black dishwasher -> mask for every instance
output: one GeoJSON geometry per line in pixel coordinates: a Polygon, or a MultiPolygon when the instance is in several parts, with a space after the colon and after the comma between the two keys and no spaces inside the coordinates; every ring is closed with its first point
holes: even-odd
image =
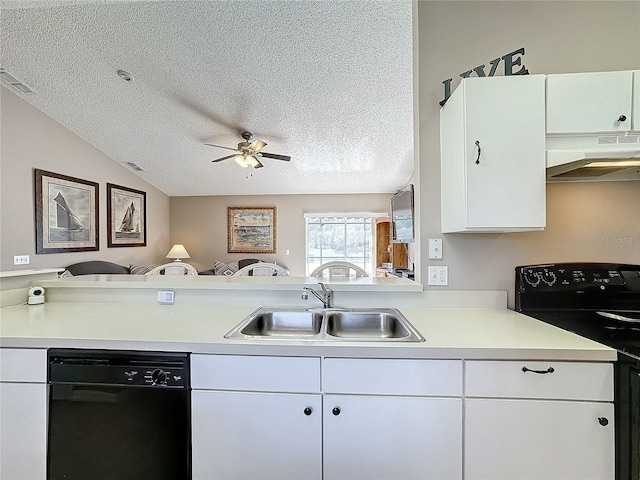
{"type": "Polygon", "coordinates": [[[185,353],[147,352],[71,349],[50,349],[48,353],[49,413],[47,476],[48,480],[125,480],[129,479],[178,480],[191,478],[190,403],[189,356],[185,353]]]}

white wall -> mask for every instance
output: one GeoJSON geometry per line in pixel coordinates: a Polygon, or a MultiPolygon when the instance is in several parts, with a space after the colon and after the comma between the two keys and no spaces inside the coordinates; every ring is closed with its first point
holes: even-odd
{"type": "Polygon", "coordinates": [[[0,118],[1,122],[0,143],[0,271],[50,267],[56,268],[87,260],[109,260],[123,265],[156,263],[163,260],[169,248],[169,198],[121,165],[21,99],[4,87],[0,87],[0,118]],[[99,251],[35,255],[34,188],[34,172],[35,168],[99,183],[99,251]],[[107,247],[106,186],[107,182],[147,192],[147,247],[107,247]],[[13,266],[13,255],[30,255],[30,264],[25,266],[13,266]]]}
{"type": "MultiPolygon", "coordinates": [[[[460,73],[482,64],[489,70],[491,60],[522,47],[526,49],[521,61],[532,74],[639,69],[640,65],[640,2],[542,1],[418,1],[419,123],[420,165],[421,271],[426,272],[428,265],[449,265],[449,286],[424,288],[459,290],[509,290],[509,304],[513,305],[514,266],[525,264],[576,261],[602,261],[640,263],[640,182],[557,184],[547,186],[547,228],[541,232],[510,234],[442,234],[440,219],[439,101],[443,99],[443,80],[454,77],[453,87],[458,86],[460,73]],[[443,260],[429,260],[426,256],[428,238],[443,238],[443,260]]],[[[505,73],[501,62],[497,74],[505,73]]]]}

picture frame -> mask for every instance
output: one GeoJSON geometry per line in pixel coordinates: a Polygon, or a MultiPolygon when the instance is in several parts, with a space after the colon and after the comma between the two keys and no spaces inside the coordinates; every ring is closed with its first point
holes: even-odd
{"type": "Polygon", "coordinates": [[[99,251],[99,187],[98,183],[86,180],[34,168],[36,247],[36,254],[44,254],[89,251],[99,251]]]}
{"type": "Polygon", "coordinates": [[[107,213],[108,247],[141,247],[147,245],[146,204],[146,192],[118,185],[107,183],[107,213]]]}
{"type": "Polygon", "coordinates": [[[267,207],[228,207],[228,253],[276,253],[277,229],[276,206],[269,206],[267,207]]]}

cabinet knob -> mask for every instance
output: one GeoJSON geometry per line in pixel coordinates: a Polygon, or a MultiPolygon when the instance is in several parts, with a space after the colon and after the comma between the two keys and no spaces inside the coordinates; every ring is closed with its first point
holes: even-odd
{"type": "Polygon", "coordinates": [[[313,412],[313,408],[309,406],[304,409],[304,413],[306,416],[310,416],[313,412]]]}
{"type": "Polygon", "coordinates": [[[622,122],[626,121],[627,117],[624,115],[620,115],[618,119],[618,122],[622,122]]]}
{"type": "Polygon", "coordinates": [[[340,407],[335,407],[332,409],[332,413],[335,417],[336,416],[340,415],[341,411],[340,407]]]}
{"type": "Polygon", "coordinates": [[[601,426],[607,426],[609,423],[608,419],[605,417],[600,417],[599,416],[598,421],[601,426]]]}

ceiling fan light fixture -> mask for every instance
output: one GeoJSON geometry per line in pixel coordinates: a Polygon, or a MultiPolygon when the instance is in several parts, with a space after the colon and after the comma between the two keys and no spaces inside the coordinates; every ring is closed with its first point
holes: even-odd
{"type": "Polygon", "coordinates": [[[240,166],[244,168],[246,168],[250,165],[249,164],[247,160],[246,155],[238,155],[234,157],[234,161],[240,166]]]}
{"type": "Polygon", "coordinates": [[[247,155],[246,160],[248,165],[254,168],[258,166],[259,164],[258,160],[252,155],[247,155]]]}

